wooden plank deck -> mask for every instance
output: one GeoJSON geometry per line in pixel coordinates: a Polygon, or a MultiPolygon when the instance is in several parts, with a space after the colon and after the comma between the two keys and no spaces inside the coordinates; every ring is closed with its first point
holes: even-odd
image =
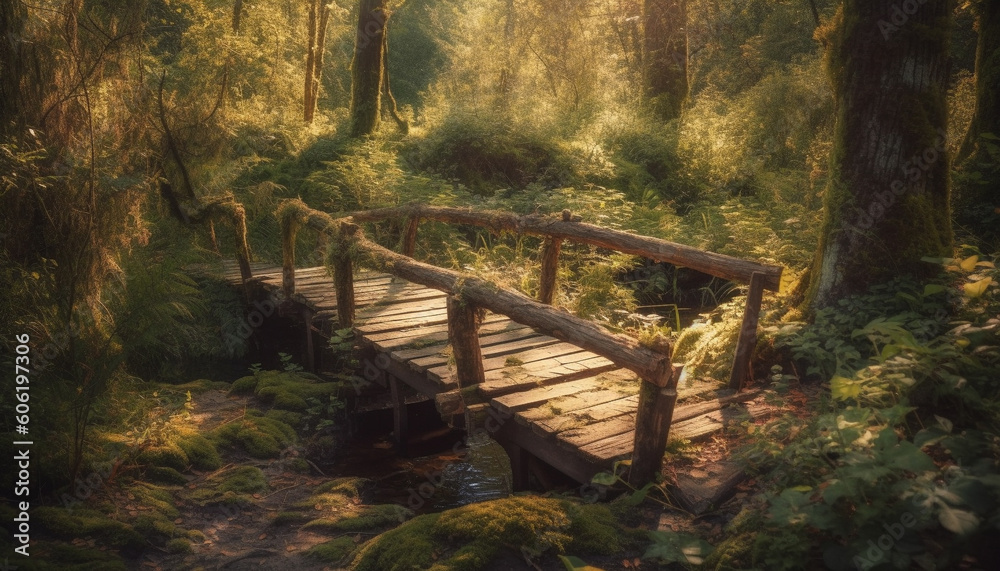
{"type": "MultiPolygon", "coordinates": [[[[633,372],[619,368],[603,357],[514,322],[502,315],[488,314],[479,330],[486,380],[471,394],[464,390],[470,410],[492,408],[500,421],[493,428],[493,436],[513,453],[528,452],[579,481],[586,482],[597,472],[609,469],[613,462],[631,457],[640,381],[633,372]]],[[[430,398],[459,387],[449,346],[445,294],[386,274],[363,271],[355,275],[356,318],[354,328],[358,343],[378,356],[386,372],[430,398]]],[[[740,393],[718,397],[718,384],[681,378],[669,439],[700,440],[722,429],[730,423],[762,414],[762,406],[749,402],[757,392],[740,393]]],[[[332,279],[324,267],[297,269],[293,300],[313,313],[313,320],[336,322],[337,302],[332,279]]],[[[253,264],[253,281],[270,294],[282,289],[281,267],[253,264]]],[[[236,287],[242,284],[238,268],[232,262],[214,272],[236,287]]]]}

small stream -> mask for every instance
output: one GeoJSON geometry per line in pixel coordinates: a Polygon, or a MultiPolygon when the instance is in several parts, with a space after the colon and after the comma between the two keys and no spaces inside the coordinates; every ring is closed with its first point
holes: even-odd
{"type": "Polygon", "coordinates": [[[463,431],[443,427],[425,432],[409,444],[409,456],[396,454],[385,434],[350,439],[333,469],[335,475],[365,477],[375,482],[375,487],[366,501],[370,503],[402,505],[418,514],[441,511],[465,505],[509,496],[513,491],[510,461],[504,449],[487,435],[480,433],[467,438],[463,431]]]}

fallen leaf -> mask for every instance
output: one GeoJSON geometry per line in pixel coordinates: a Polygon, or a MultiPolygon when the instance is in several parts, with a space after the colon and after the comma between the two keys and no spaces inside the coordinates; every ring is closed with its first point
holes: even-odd
{"type": "Polygon", "coordinates": [[[267,534],[265,533],[263,533],[258,536],[258,540],[263,540],[267,538],[267,534]]]}

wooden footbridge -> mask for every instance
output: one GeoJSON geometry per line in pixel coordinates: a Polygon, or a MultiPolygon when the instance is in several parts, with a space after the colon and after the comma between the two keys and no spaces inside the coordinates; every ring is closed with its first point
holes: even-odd
{"type": "Polygon", "coordinates": [[[583,483],[618,460],[631,459],[629,480],[637,484],[652,481],[659,470],[668,437],[696,439],[718,430],[730,419],[747,414],[739,405],[757,393],[741,390],[749,371],[749,357],[756,340],[757,321],[763,289],[778,289],[781,269],[584,223],[564,210],[561,216],[527,216],[415,205],[357,213],[337,220],[298,201],[287,201],[279,209],[284,257],[282,268],[239,261],[239,269],[231,265],[225,278],[258,294],[282,297],[284,307],[300,313],[305,323],[311,362],[313,334],[351,327],[367,359],[365,377],[392,390],[396,437],[404,443],[407,431],[406,393],[415,391],[434,400],[442,416],[458,418],[487,431],[510,453],[516,485],[524,482],[530,465],[538,459],[583,483]],[[718,387],[694,380],[684,382],[683,365],[671,363],[670,347],[650,348],[552,306],[561,244],[567,240],[624,252],[695,269],[720,278],[750,284],[728,395],[704,397],[718,387]],[[412,258],[420,221],[431,220],[544,237],[538,301],[473,276],[422,263],[412,258]],[[305,226],[326,235],[330,243],[329,267],[295,269],[295,234],[305,226]],[[405,220],[400,254],[367,240],[358,223],[405,220]]]}

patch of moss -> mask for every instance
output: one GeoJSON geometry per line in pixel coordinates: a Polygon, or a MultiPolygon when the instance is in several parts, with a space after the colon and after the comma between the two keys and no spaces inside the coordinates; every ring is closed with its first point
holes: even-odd
{"type": "Polygon", "coordinates": [[[271,404],[278,409],[293,411],[304,411],[309,407],[308,400],[313,397],[324,401],[324,397],[337,392],[341,385],[335,382],[323,382],[319,377],[303,372],[275,371],[260,371],[253,375],[239,379],[233,383],[230,390],[231,394],[254,394],[264,403],[271,404]]]}
{"type": "Polygon", "coordinates": [[[442,571],[473,571],[485,568],[506,547],[527,547],[535,551],[553,550],[562,554],[569,548],[575,553],[613,554],[620,551],[628,538],[606,506],[581,505],[571,501],[530,496],[516,496],[461,507],[438,514],[419,516],[373,539],[364,546],[355,559],[352,568],[358,571],[400,571],[406,569],[432,569],[442,571]]]}
{"type": "Polygon", "coordinates": [[[40,527],[56,537],[64,539],[73,539],[81,537],[93,537],[111,546],[132,549],[140,549],[144,544],[144,537],[130,525],[111,519],[97,511],[80,508],[71,511],[60,507],[41,507],[34,510],[33,516],[37,521],[40,527]]]}
{"type": "Polygon", "coordinates": [[[180,446],[174,442],[167,442],[161,445],[153,446],[142,451],[137,458],[137,462],[145,466],[171,468],[178,471],[183,471],[189,466],[190,462],[188,456],[180,446]]]}
{"type": "MultiPolygon", "coordinates": [[[[17,561],[17,568],[27,571],[37,570],[42,571],[125,571],[127,568],[124,560],[115,553],[92,548],[52,542],[40,542],[32,544],[30,560],[17,561]]],[[[11,560],[11,569],[15,568],[11,560]]]]}
{"type": "Polygon", "coordinates": [[[181,538],[177,538],[167,542],[166,547],[167,551],[174,554],[181,553],[191,553],[192,551],[191,543],[187,539],[181,538]]]}
{"type": "Polygon", "coordinates": [[[371,506],[362,506],[355,515],[344,517],[322,518],[313,520],[303,526],[302,529],[320,533],[326,532],[331,533],[367,531],[384,527],[402,522],[412,515],[411,511],[395,504],[382,504],[371,506]]]}
{"type": "Polygon", "coordinates": [[[211,433],[210,438],[223,446],[243,449],[251,456],[257,458],[269,458],[278,456],[282,449],[295,441],[296,435],[295,430],[289,425],[274,419],[261,416],[255,411],[250,411],[244,419],[220,426],[211,433]]]}
{"type": "Polygon", "coordinates": [[[169,485],[183,485],[187,483],[187,479],[175,469],[166,467],[151,467],[146,470],[145,478],[150,482],[169,485]]]}
{"type": "Polygon", "coordinates": [[[305,459],[299,458],[295,458],[290,461],[288,465],[288,469],[295,472],[304,473],[308,473],[310,469],[310,465],[305,459]]]}
{"type": "Polygon", "coordinates": [[[298,427],[302,425],[302,414],[286,410],[276,408],[269,411],[265,414],[265,418],[270,418],[284,423],[293,427],[298,427]]]}
{"type": "Polygon", "coordinates": [[[249,495],[267,491],[268,485],[264,473],[258,468],[251,466],[243,466],[233,470],[212,476],[203,486],[189,493],[189,498],[204,505],[217,504],[246,506],[253,502],[249,495]]]}
{"type": "Polygon", "coordinates": [[[143,483],[136,483],[138,484],[129,488],[129,492],[135,496],[138,502],[142,505],[153,508],[156,512],[166,518],[172,519],[177,517],[179,513],[174,504],[175,500],[170,492],[151,484],[143,483]]]}
{"type": "Polygon", "coordinates": [[[355,558],[351,567],[354,571],[409,571],[415,569],[425,569],[434,563],[438,540],[433,537],[434,528],[441,514],[434,513],[419,516],[394,529],[380,535],[365,544],[355,558]]]}
{"type": "Polygon", "coordinates": [[[249,376],[243,377],[233,382],[230,388],[230,394],[239,395],[244,395],[251,394],[256,390],[259,378],[255,375],[251,375],[249,376]]]}
{"type": "Polygon", "coordinates": [[[218,490],[223,492],[230,491],[238,493],[258,493],[268,490],[268,485],[264,473],[258,468],[250,466],[243,466],[228,472],[226,476],[218,486],[218,490]]]}
{"type": "Polygon", "coordinates": [[[199,530],[189,530],[185,533],[188,539],[195,543],[204,543],[208,538],[199,530]]]}
{"type": "Polygon", "coordinates": [[[569,532],[572,540],[568,548],[575,553],[589,553],[605,555],[611,555],[623,550],[627,539],[623,534],[620,526],[616,524],[616,519],[606,505],[598,504],[586,504],[582,505],[566,502],[564,506],[571,521],[569,532]]]}
{"type": "Polygon", "coordinates": [[[354,477],[346,477],[342,478],[336,478],[323,483],[314,490],[314,495],[327,493],[338,494],[351,498],[360,498],[362,490],[370,484],[370,481],[364,478],[354,477]]]}
{"type": "Polygon", "coordinates": [[[134,529],[145,536],[149,537],[159,534],[168,537],[174,537],[178,533],[176,525],[171,521],[161,516],[144,514],[137,517],[133,524],[134,529]]]}
{"type": "Polygon", "coordinates": [[[195,469],[209,471],[218,469],[222,464],[221,458],[213,443],[201,434],[190,434],[182,437],[177,440],[178,447],[182,449],[187,456],[190,463],[195,469]]]}
{"type": "Polygon", "coordinates": [[[340,537],[330,541],[315,545],[304,554],[308,557],[327,563],[337,563],[345,559],[356,547],[354,541],[349,537],[340,537]]]}

